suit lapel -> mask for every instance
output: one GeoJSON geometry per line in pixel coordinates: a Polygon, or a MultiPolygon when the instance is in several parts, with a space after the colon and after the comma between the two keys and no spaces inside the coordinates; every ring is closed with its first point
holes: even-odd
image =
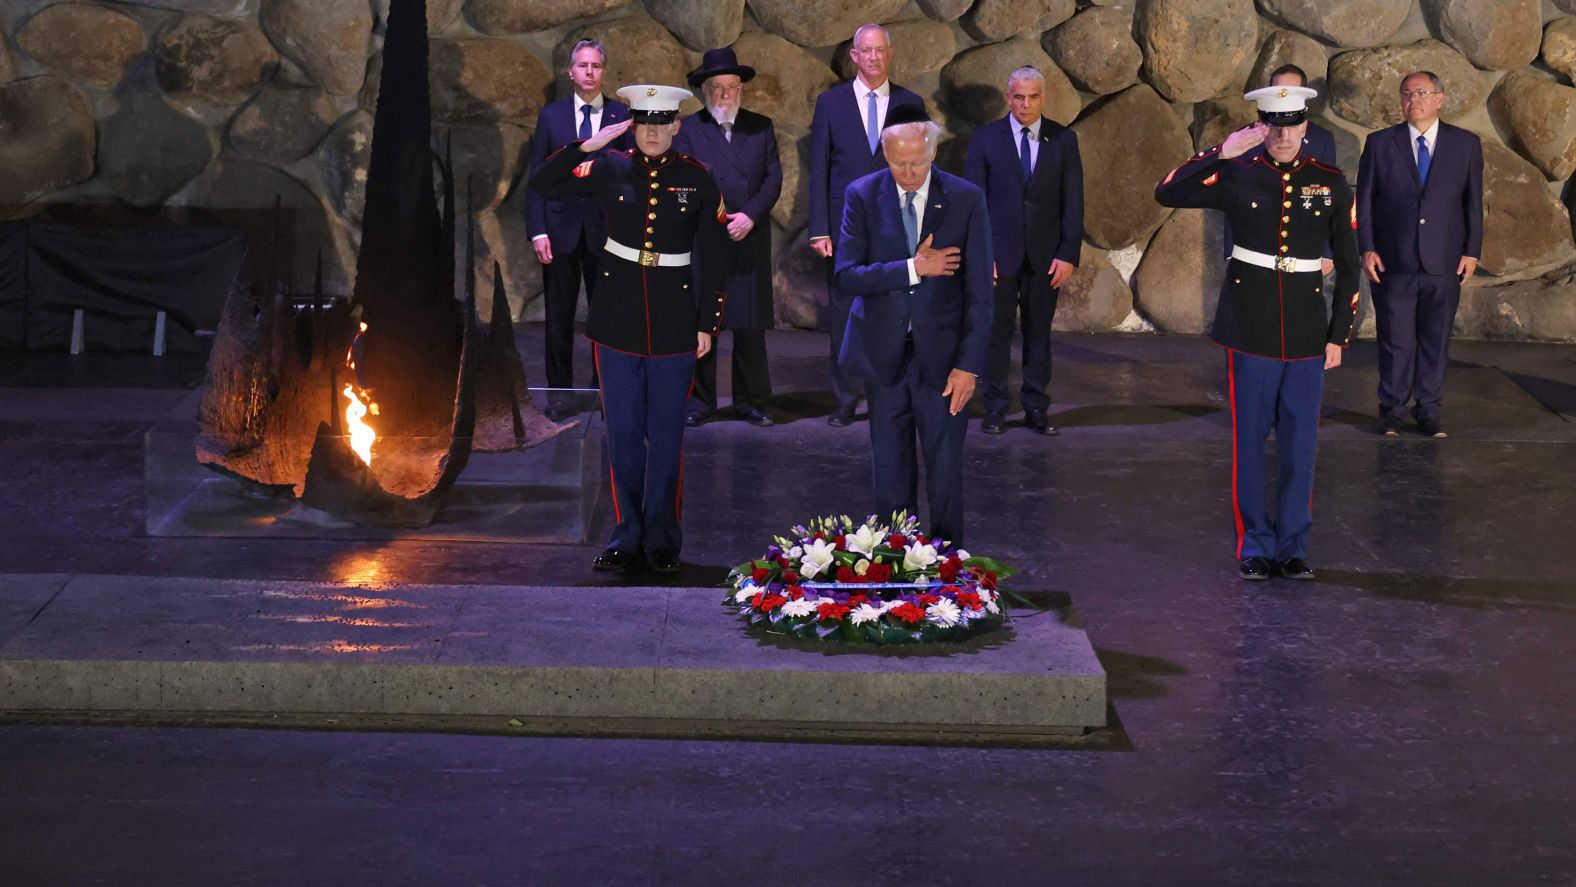
{"type": "Polygon", "coordinates": [[[1398,126],[1396,133],[1396,140],[1399,149],[1401,162],[1407,165],[1410,171],[1410,179],[1420,192],[1423,187],[1415,157],[1412,151],[1410,132],[1407,123],[1403,123],[1398,126]]]}
{"type": "Polygon", "coordinates": [[[919,237],[921,243],[938,229],[943,219],[948,203],[947,195],[938,170],[932,167],[931,182],[921,226],[919,237]]]}

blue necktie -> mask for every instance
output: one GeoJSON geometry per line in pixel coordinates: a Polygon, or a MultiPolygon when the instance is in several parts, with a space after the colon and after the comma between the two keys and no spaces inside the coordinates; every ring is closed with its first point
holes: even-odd
{"type": "Polygon", "coordinates": [[[917,215],[914,205],[915,191],[906,191],[904,195],[903,222],[908,244],[908,250],[911,256],[916,253],[919,240],[917,215]]]}
{"type": "Polygon", "coordinates": [[[867,93],[867,139],[872,156],[876,151],[879,141],[879,123],[878,116],[877,95],[873,90],[867,93]]]}
{"type": "Polygon", "coordinates": [[[1031,150],[1029,139],[1029,128],[1025,126],[1021,128],[1019,149],[1024,182],[1027,187],[1032,173],[1031,150]]]}
{"type": "Polygon", "coordinates": [[[591,119],[592,107],[588,104],[581,107],[583,118],[580,123],[577,136],[581,140],[589,140],[592,136],[592,130],[591,119]]]}
{"type": "Polygon", "coordinates": [[[1431,160],[1425,136],[1419,135],[1417,139],[1417,162],[1420,184],[1426,185],[1431,164],[1431,160]]]}

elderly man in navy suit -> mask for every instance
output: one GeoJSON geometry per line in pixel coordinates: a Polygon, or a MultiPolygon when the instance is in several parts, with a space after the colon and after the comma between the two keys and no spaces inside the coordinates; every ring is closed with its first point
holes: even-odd
{"type": "Polygon", "coordinates": [[[989,434],[1003,434],[1010,398],[1008,379],[1014,325],[1021,325],[1023,341],[1021,400],[1028,429],[1045,436],[1058,433],[1047,419],[1051,365],[1050,333],[1061,287],[1079,262],[1083,229],[1083,174],[1076,136],[1071,130],[1042,116],[1045,76],[1034,67],[1020,67],[1011,73],[1005,94],[1010,114],[975,131],[965,159],[965,176],[986,192],[997,267],[990,354],[984,389],[986,415],[980,429],[989,434]]]}
{"type": "MultiPolygon", "coordinates": [[[[774,311],[772,285],[770,212],[781,194],[782,174],[772,119],[741,108],[744,85],[756,75],[752,67],[740,64],[732,48],[706,51],[700,67],[688,75],[689,86],[699,88],[706,108],[687,119],[675,139],[674,148],[709,165],[728,209],[728,235],[733,244],[723,327],[732,331],[733,354],[731,367],[733,410],[738,417],[759,427],[775,424],[763,408],[772,393],[764,332],[773,325],[774,311]]],[[[717,359],[715,349],[698,360],[685,423],[698,426],[717,409],[717,359]]]]}
{"type": "MultiPolygon", "coordinates": [[[[854,180],[886,168],[880,135],[891,111],[906,106],[924,111],[924,102],[917,94],[891,83],[888,76],[893,50],[888,32],[877,24],[866,24],[855,30],[849,52],[858,72],[854,80],[828,89],[818,97],[811,126],[811,158],[809,166],[809,218],[807,232],[811,247],[825,259],[834,257],[834,237],[842,217],[845,189],[854,180]]],[[[841,290],[834,263],[828,279],[828,324],[831,342],[831,381],[835,404],[827,423],[837,428],[852,424],[860,394],[858,381],[845,373],[838,363],[852,297],[841,290]]]]}
{"type": "Polygon", "coordinates": [[[918,454],[923,453],[932,536],[960,545],[963,540],[963,447],[967,426],[966,408],[987,363],[991,323],[993,250],[984,193],[968,181],[933,168],[941,127],[927,120],[890,124],[881,135],[888,169],[860,178],[848,186],[836,254],[837,284],[853,298],[839,363],[867,384],[876,512],[918,511],[918,454]]]}
{"type": "MultiPolygon", "coordinates": [[[[594,297],[598,263],[607,236],[601,213],[594,199],[587,197],[550,198],[534,189],[527,193],[526,210],[527,231],[544,273],[546,381],[550,388],[574,388],[573,361],[574,319],[582,281],[589,301],[594,297]]],[[[588,141],[605,127],[630,119],[628,105],[604,98],[601,91],[605,59],[604,46],[595,40],[582,39],[574,45],[566,73],[573,87],[573,96],[544,105],[538,117],[529,160],[529,175],[535,177],[549,156],[574,141],[588,141]]],[[[555,421],[563,418],[570,412],[562,402],[550,402],[546,414],[555,421]]],[[[628,148],[628,140],[622,138],[611,147],[628,148]]]]}
{"type": "Polygon", "coordinates": [[[1358,236],[1364,270],[1371,280],[1378,335],[1380,432],[1387,436],[1399,435],[1410,400],[1419,431],[1427,437],[1445,438],[1440,413],[1446,372],[1448,344],[1463,282],[1474,274],[1482,246],[1482,152],[1480,139],[1470,132],[1441,122],[1437,117],[1445,99],[1444,85],[1434,73],[1422,71],[1405,76],[1399,89],[1405,122],[1368,135],[1361,158],[1357,186],[1358,236]]]}

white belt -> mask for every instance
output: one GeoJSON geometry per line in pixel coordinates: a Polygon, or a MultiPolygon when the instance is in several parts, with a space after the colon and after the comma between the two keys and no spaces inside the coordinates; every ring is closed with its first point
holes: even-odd
{"type": "Polygon", "coordinates": [[[1251,265],[1278,270],[1284,272],[1322,272],[1322,262],[1318,259],[1299,259],[1288,257],[1280,257],[1247,249],[1239,245],[1233,245],[1231,258],[1251,265]]]}
{"type": "Polygon", "coordinates": [[[609,238],[605,245],[605,251],[616,257],[647,267],[670,267],[689,266],[692,253],[660,253],[647,250],[636,250],[609,238]]]}

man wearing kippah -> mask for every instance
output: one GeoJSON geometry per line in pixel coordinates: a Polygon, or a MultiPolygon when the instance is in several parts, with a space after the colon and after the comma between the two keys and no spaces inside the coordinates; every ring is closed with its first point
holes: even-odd
{"type": "Polygon", "coordinates": [[[631,106],[632,120],[605,127],[592,138],[572,143],[548,159],[529,186],[549,197],[580,196],[594,198],[602,210],[607,231],[598,297],[589,307],[586,329],[601,382],[615,520],[608,546],[592,563],[595,570],[622,571],[644,556],[652,570],[662,574],[679,572],[682,444],[686,401],[697,359],[707,354],[722,323],[729,221],[717,184],[704,164],[672,149],[680,103],[693,95],[686,89],[657,85],[637,85],[617,90],[631,106]],[[635,150],[597,153],[632,128],[635,150]]]}
{"type": "Polygon", "coordinates": [[[1201,152],[1167,175],[1156,187],[1156,199],[1165,206],[1223,209],[1234,244],[1212,328],[1212,338],[1226,350],[1233,438],[1232,495],[1239,576],[1247,580],[1265,580],[1273,573],[1300,581],[1314,578],[1305,556],[1312,522],[1311,502],[1324,371],[1339,366],[1351,336],[1359,285],[1354,198],[1339,169],[1305,155],[1306,101],[1317,94],[1307,87],[1281,86],[1254,90],[1244,97],[1258,105],[1260,121],[1231,134],[1222,145],[1201,152]],[[1276,515],[1270,517],[1265,489],[1266,439],[1274,431],[1280,461],[1276,515]],[[1321,257],[1328,246],[1332,251],[1336,274],[1334,309],[1327,313],[1323,296],[1321,257]]]}

